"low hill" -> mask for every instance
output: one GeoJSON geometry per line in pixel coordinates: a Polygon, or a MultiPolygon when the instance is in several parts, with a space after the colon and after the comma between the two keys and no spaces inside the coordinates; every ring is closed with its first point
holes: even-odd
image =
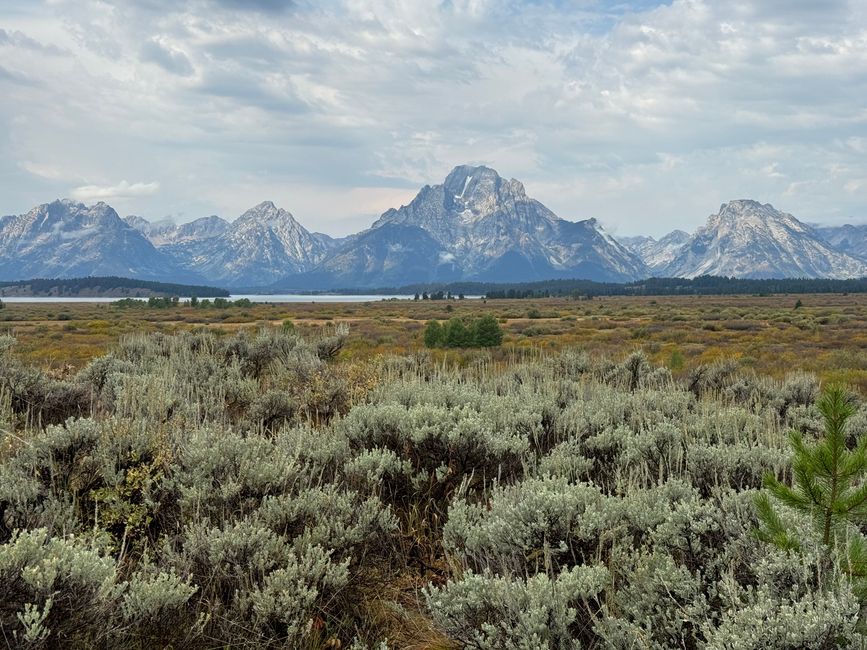
{"type": "Polygon", "coordinates": [[[107,277],[95,277],[52,279],[34,279],[15,281],[0,282],[0,297],[136,297],[169,296],[226,297],[230,295],[228,291],[217,287],[198,285],[189,285],[140,280],[120,277],[109,276],[107,277]]]}

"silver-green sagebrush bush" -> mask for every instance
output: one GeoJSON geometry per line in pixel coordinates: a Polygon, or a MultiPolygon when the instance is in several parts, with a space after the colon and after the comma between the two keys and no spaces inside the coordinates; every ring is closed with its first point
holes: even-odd
{"type": "Polygon", "coordinates": [[[433,361],[428,353],[372,360],[361,391],[339,355],[348,333],[338,326],[309,341],[287,327],[220,337],[205,332],[131,337],[69,379],[59,380],[17,361],[12,339],[0,339],[0,635],[10,647],[135,648],[384,648],[426,643],[485,649],[646,648],[864,648],[864,475],[866,408],[848,400],[846,417],[833,432],[844,489],[832,493],[830,476],[804,461],[828,459],[828,406],[814,377],[795,374],[780,382],[738,371],[735,363],[711,363],[679,382],[640,352],[607,362],[575,350],[551,357],[536,353],[500,365],[483,352],[456,369],[433,361]],[[821,525],[830,511],[830,534],[821,525]]]}
{"type": "Polygon", "coordinates": [[[526,649],[547,648],[564,650],[583,647],[581,641],[598,608],[597,600],[608,582],[608,573],[603,566],[576,566],[550,576],[544,573],[525,578],[489,574],[480,575],[469,572],[461,579],[441,588],[431,587],[425,594],[435,621],[451,636],[465,647],[492,650],[502,648],[526,649]]]}

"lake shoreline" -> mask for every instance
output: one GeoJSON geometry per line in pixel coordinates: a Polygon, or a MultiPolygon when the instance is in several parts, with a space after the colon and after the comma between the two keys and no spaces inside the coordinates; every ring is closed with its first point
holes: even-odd
{"type": "MultiPolygon", "coordinates": [[[[341,294],[233,294],[225,299],[232,301],[246,299],[254,303],[271,303],[276,304],[289,303],[356,303],[375,302],[395,300],[413,300],[414,295],[341,294]]],[[[132,299],[146,301],[148,296],[135,297],[129,296],[106,296],[12,296],[0,298],[4,302],[8,304],[45,303],[55,304],[102,303],[110,304],[124,299],[132,299]]],[[[190,300],[190,296],[180,296],[181,302],[190,300]]]]}

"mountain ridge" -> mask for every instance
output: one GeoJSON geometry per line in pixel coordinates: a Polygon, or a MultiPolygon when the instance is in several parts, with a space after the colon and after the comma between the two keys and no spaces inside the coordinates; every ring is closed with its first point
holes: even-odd
{"type": "Polygon", "coordinates": [[[0,279],[10,280],[49,275],[131,275],[145,279],[209,282],[231,287],[313,290],[451,281],[520,282],[578,278],[603,282],[628,282],[656,276],[694,277],[707,274],[749,278],[780,277],[819,277],[838,278],[867,276],[867,226],[813,227],[770,205],[744,198],[725,203],[692,234],[676,230],[657,240],[652,237],[615,238],[594,218],[577,221],[564,220],[528,194],[520,180],[503,178],[492,167],[463,165],[454,168],[440,184],[423,186],[409,204],[387,210],[367,229],[339,240],[306,229],[291,213],[269,201],[261,202],[230,222],[214,214],[179,225],[168,219],[151,222],[134,214],[121,219],[112,207],[102,202],[89,206],[65,199],[37,206],[25,214],[0,218],[0,279]]]}
{"type": "Polygon", "coordinates": [[[671,261],[655,269],[660,275],[688,278],[706,275],[759,279],[784,277],[827,278],[842,279],[867,275],[867,261],[853,257],[832,247],[815,230],[792,215],[775,209],[771,204],[763,204],[750,199],[739,199],[722,204],[718,212],[709,216],[705,224],[699,227],[682,246],[671,252],[671,261]]]}
{"type": "Polygon", "coordinates": [[[66,199],[36,206],[24,214],[7,218],[0,222],[0,280],[18,280],[30,277],[131,276],[146,280],[176,280],[200,282],[202,278],[179,267],[169,258],[158,251],[144,235],[121,219],[113,208],[102,201],[89,206],[66,199]]]}

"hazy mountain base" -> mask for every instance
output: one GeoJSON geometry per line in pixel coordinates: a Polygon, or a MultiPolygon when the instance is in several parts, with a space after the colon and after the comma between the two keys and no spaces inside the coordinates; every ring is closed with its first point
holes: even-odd
{"type": "MultiPolygon", "coordinates": [[[[727,363],[701,367],[681,384],[637,354],[615,363],[572,352],[493,366],[481,355],[465,369],[448,369],[421,356],[382,359],[358,366],[335,362],[344,331],[314,342],[269,329],[257,337],[216,338],[206,333],[132,338],[67,382],[17,364],[6,338],[0,348],[0,427],[4,432],[0,462],[0,627],[9,644],[25,647],[343,647],[387,642],[398,647],[555,648],[863,648],[861,605],[836,565],[815,540],[794,555],[757,541],[753,497],[766,470],[786,479],[790,471],[785,432],[792,427],[817,435],[816,380],[800,375],[779,383],[734,373],[727,363]]],[[[849,425],[852,437],[867,434],[867,410],[863,407],[849,425]]],[[[787,513],[806,532],[810,523],[787,513]]]]}

